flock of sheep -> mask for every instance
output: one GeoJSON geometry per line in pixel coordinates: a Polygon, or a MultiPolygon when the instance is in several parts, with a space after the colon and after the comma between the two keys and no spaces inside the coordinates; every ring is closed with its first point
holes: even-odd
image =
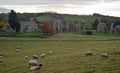
{"type": "MultiPolygon", "coordinates": [[[[28,61],[29,69],[31,71],[33,71],[41,69],[41,68],[43,65],[44,64],[39,64],[36,59],[41,58],[43,58],[47,55],[43,53],[44,54],[42,54],[39,56],[35,54],[33,54],[32,58],[34,58],[28,61]]],[[[103,59],[107,59],[108,58],[108,54],[106,52],[102,52],[100,55],[103,59]]],[[[92,56],[94,54],[90,51],[86,51],[85,56],[92,56]]],[[[3,53],[0,53],[0,62],[3,62],[3,59],[2,59],[4,55],[3,53]]],[[[15,51],[18,52],[20,51],[21,46],[17,46],[15,51]]],[[[49,51],[49,54],[52,54],[53,52],[54,51],[49,51]]],[[[28,58],[27,54],[25,57],[24,55],[25,59],[29,59],[28,58]]],[[[67,49],[70,51],[73,49],[69,48],[67,49]]],[[[94,50],[95,50],[95,49],[94,48],[94,50]]]]}
{"type": "MultiPolygon", "coordinates": [[[[108,58],[108,54],[106,52],[102,52],[100,55],[103,59],[107,59],[108,58]]],[[[85,55],[88,56],[92,56],[94,54],[90,51],[86,51],[85,55]]]]}
{"type": "MultiPolygon", "coordinates": [[[[40,70],[43,65],[43,64],[38,63],[37,60],[39,58],[43,58],[47,55],[44,53],[43,53],[39,55],[34,54],[33,53],[32,58],[34,58],[28,61],[29,70],[31,71],[40,70]]],[[[104,59],[108,59],[108,54],[105,52],[101,52],[99,56],[104,59]]],[[[93,55],[92,51],[87,51],[83,54],[86,56],[92,56],[93,55]]],[[[0,53],[0,62],[4,62],[3,61],[4,54],[2,53],[0,53]]],[[[20,52],[21,46],[17,46],[15,50],[16,52],[20,52]]],[[[25,59],[28,59],[29,56],[25,55],[27,56],[24,56],[25,59]]],[[[72,47],[71,49],[69,46],[68,51],[72,51],[72,47]]],[[[49,54],[53,54],[53,50],[52,52],[50,49],[49,54]]],[[[98,50],[95,48],[90,50],[96,50],[94,51],[98,50]]],[[[5,46],[5,44],[0,45],[3,46],[5,46]]],[[[112,47],[115,48],[117,47],[112,47]]],[[[26,45],[28,45],[27,43],[26,45]]]]}

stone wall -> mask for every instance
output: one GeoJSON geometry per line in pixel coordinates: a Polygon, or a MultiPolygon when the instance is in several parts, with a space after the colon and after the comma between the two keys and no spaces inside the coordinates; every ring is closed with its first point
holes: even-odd
{"type": "Polygon", "coordinates": [[[59,32],[66,31],[70,32],[68,31],[73,32],[79,32],[84,29],[82,29],[82,28],[84,24],[81,24],[81,22],[75,21],[74,20],[72,21],[73,20],[67,21],[62,20],[64,19],[60,19],[52,18],[51,21],[53,25],[54,26],[56,31],[61,31],[59,32]]]}
{"type": "MultiPolygon", "coordinates": [[[[21,25],[20,32],[23,32],[21,33],[25,32],[29,32],[37,30],[39,30],[37,23],[36,23],[32,21],[21,21],[20,24],[21,25]]],[[[10,32],[8,33],[12,32],[16,32],[11,28],[9,23],[7,23],[3,28],[3,30],[6,32],[10,32]]]]}
{"type": "Polygon", "coordinates": [[[115,26],[114,30],[114,34],[120,34],[120,25],[116,25],[118,26],[115,26]]]}

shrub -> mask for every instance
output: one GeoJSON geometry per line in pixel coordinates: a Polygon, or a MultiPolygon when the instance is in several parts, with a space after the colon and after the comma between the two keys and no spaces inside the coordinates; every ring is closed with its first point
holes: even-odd
{"type": "Polygon", "coordinates": [[[85,34],[88,35],[92,35],[93,34],[92,31],[85,31],[85,34]]]}

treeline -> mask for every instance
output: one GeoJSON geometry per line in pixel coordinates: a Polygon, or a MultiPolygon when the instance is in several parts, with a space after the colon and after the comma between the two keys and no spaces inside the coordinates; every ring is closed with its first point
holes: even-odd
{"type": "MultiPolygon", "coordinates": [[[[58,14],[58,13],[50,13],[50,12],[45,12],[45,13],[17,13],[17,15],[18,17],[21,21],[27,21],[30,20],[30,18],[38,17],[43,15],[54,15],[55,16],[56,15],[57,16],[58,15],[58,16],[64,16],[64,15],[68,15],[69,16],[69,14],[58,14]]],[[[106,16],[106,15],[101,15],[101,14],[94,13],[93,16],[95,16],[95,17],[99,17],[99,18],[105,18],[106,20],[109,20],[110,22],[115,22],[116,20],[120,20],[120,17],[106,16]]],[[[10,15],[8,13],[2,13],[0,14],[0,19],[2,19],[3,21],[7,21],[8,20],[8,15],[10,15]]],[[[81,16],[81,15],[77,15],[77,16],[81,16]]],[[[74,15],[73,16],[74,16],[74,15]]],[[[76,15],[75,15],[76,16],[76,15]]],[[[72,19],[72,18],[71,19],[72,19]]]]}
{"type": "Polygon", "coordinates": [[[116,17],[112,16],[104,15],[96,13],[94,13],[93,16],[101,18],[106,21],[108,21],[112,23],[115,23],[116,21],[120,21],[120,17],[116,17]]]}

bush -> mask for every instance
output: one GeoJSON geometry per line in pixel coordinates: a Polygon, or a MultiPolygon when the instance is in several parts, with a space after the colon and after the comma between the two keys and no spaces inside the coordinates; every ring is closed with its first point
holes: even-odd
{"type": "Polygon", "coordinates": [[[93,34],[92,31],[85,31],[85,34],[88,35],[92,35],[93,34]]]}

